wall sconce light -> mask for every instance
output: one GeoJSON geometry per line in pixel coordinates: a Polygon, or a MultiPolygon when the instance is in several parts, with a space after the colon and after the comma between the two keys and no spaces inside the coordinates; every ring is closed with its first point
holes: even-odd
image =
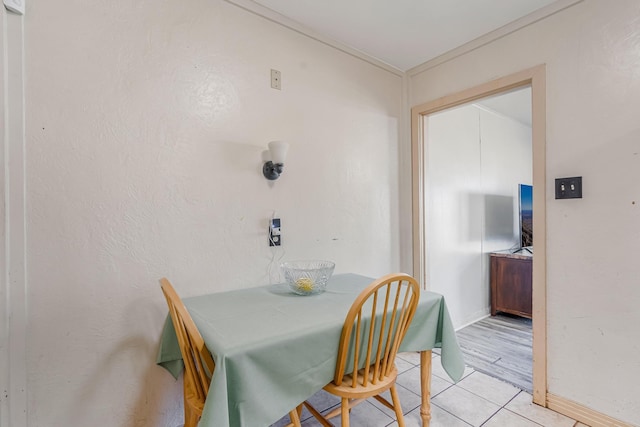
{"type": "Polygon", "coordinates": [[[283,171],[283,168],[289,144],[281,141],[273,141],[268,144],[270,150],[263,151],[262,155],[264,164],[263,167],[263,174],[267,180],[276,180],[283,171]]]}

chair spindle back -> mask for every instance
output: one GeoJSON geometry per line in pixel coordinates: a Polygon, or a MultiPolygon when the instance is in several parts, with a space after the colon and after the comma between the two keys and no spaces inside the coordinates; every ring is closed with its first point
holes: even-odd
{"type": "Polygon", "coordinates": [[[365,387],[370,383],[375,384],[392,373],[397,352],[415,313],[420,295],[419,285],[413,277],[405,274],[391,274],[374,281],[356,299],[346,317],[340,340],[334,383],[340,386],[346,373],[351,375],[352,387],[365,387]]]}

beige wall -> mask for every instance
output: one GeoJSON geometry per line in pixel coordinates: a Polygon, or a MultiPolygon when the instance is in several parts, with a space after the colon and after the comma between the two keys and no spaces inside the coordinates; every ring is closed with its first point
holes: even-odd
{"type": "MultiPolygon", "coordinates": [[[[27,372],[29,426],[84,425],[143,426],[180,424],[180,385],[153,363],[159,331],[166,312],[156,279],[168,275],[184,295],[235,288],[278,279],[269,273],[273,254],[266,246],[266,220],[276,209],[283,221],[285,247],[274,258],[329,257],[337,261],[337,270],[376,275],[408,265],[410,250],[410,170],[398,177],[398,160],[408,165],[409,142],[399,148],[403,86],[399,77],[218,0],[192,2],[100,0],[66,3],[30,0],[25,18],[25,87],[28,286],[18,280],[10,304],[19,314],[27,302],[13,297],[28,289],[29,325],[19,324],[11,332],[26,339],[27,350],[11,349],[17,381],[27,372]],[[260,173],[260,152],[272,138],[292,143],[284,176],[270,187],[260,173]],[[283,91],[268,88],[271,67],[283,72],[283,91]]],[[[633,424],[640,423],[636,380],[640,375],[637,344],[640,297],[639,235],[640,130],[636,122],[640,104],[639,5],[635,0],[587,1],[481,48],[409,78],[409,105],[415,105],[541,63],[547,63],[547,174],[549,355],[549,391],[633,424]],[[553,178],[583,175],[585,198],[572,201],[553,201],[553,178]]],[[[15,18],[11,32],[19,43],[8,49],[21,57],[22,18],[15,18]]],[[[0,406],[0,423],[14,427],[28,425],[22,420],[7,424],[5,406],[0,406]]],[[[10,118],[13,128],[21,129],[21,103],[10,118]]],[[[11,259],[21,254],[19,238],[11,259]]],[[[13,190],[19,206],[23,190],[13,190]]],[[[19,409],[21,396],[10,402],[19,409]]],[[[22,74],[20,64],[8,68],[22,74]]]]}
{"type": "Polygon", "coordinates": [[[25,18],[28,275],[29,323],[27,338],[28,406],[29,426],[171,426],[180,424],[181,388],[168,373],[154,364],[159,334],[167,312],[157,280],[168,275],[183,296],[247,287],[277,280],[277,261],[296,258],[328,258],[336,261],[336,273],[350,271],[375,276],[400,268],[398,231],[398,148],[403,78],[221,1],[100,0],[66,3],[31,0],[25,18]],[[271,185],[261,175],[261,151],[275,138],[292,144],[283,176],[271,185]],[[275,210],[282,219],[283,247],[274,254],[267,245],[267,222],[275,210]],[[282,92],[270,89],[270,68],[282,71],[282,92]]]}
{"type": "Polygon", "coordinates": [[[410,74],[410,105],[416,105],[543,63],[547,64],[547,235],[548,384],[549,392],[629,423],[640,424],[640,403],[637,397],[640,360],[637,356],[640,318],[640,287],[638,283],[640,271],[640,123],[637,118],[640,107],[640,3],[634,0],[605,1],[586,0],[573,7],[440,65],[410,74]],[[554,178],[582,175],[584,197],[580,200],[554,200],[554,178]]]}

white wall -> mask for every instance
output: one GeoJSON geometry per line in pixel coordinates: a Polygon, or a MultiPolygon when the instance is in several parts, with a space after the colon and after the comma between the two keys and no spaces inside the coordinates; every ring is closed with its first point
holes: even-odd
{"type": "MultiPolygon", "coordinates": [[[[485,257],[485,274],[489,273],[489,252],[507,249],[519,248],[520,229],[519,216],[519,184],[532,185],[533,174],[532,141],[532,131],[531,126],[484,108],[479,108],[480,123],[482,188],[485,195],[483,239],[482,244],[485,257]],[[507,204],[512,206],[511,216],[507,211],[507,204]]],[[[531,103],[531,90],[527,88],[529,96],[525,101],[531,103]]]]}
{"type": "Polygon", "coordinates": [[[155,363],[155,352],[166,309],[157,280],[166,274],[183,296],[267,284],[273,255],[267,244],[267,220],[276,209],[283,222],[283,245],[274,260],[315,257],[336,260],[336,273],[351,271],[376,276],[399,269],[398,211],[398,139],[402,100],[402,78],[219,0],[163,1],[94,0],[65,3],[31,0],[26,17],[26,80],[29,328],[27,338],[29,426],[172,426],[181,424],[181,385],[155,363]],[[261,152],[273,138],[292,144],[283,176],[271,185],[261,174],[261,152]],[[282,92],[270,89],[270,68],[282,71],[282,92]]]}
{"type": "Polygon", "coordinates": [[[490,313],[489,252],[507,249],[517,246],[517,196],[519,183],[532,183],[531,128],[507,117],[473,105],[465,105],[425,117],[426,141],[425,154],[427,159],[425,189],[427,280],[429,289],[445,295],[454,326],[458,328],[484,317],[490,313]]]}
{"type": "Polygon", "coordinates": [[[547,142],[546,146],[547,196],[547,346],[548,387],[549,392],[629,423],[640,424],[640,403],[638,399],[640,314],[639,258],[640,252],[640,126],[637,113],[640,109],[640,20],[640,3],[634,0],[605,1],[585,0],[579,4],[482,47],[414,75],[410,79],[411,105],[416,105],[543,63],[547,63],[547,142]],[[583,175],[583,198],[579,200],[554,200],[554,178],[583,175]]]}

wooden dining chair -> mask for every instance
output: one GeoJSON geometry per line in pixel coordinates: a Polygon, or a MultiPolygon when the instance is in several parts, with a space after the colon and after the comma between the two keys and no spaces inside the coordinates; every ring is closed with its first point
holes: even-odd
{"type": "Polygon", "coordinates": [[[395,383],[398,372],[395,363],[396,354],[415,314],[421,290],[416,280],[409,275],[398,273],[385,276],[375,281],[360,293],[352,305],[346,317],[340,338],[334,380],[325,386],[324,390],[341,398],[341,406],[324,416],[306,401],[304,404],[323,426],[333,427],[329,419],[341,414],[342,427],[349,427],[349,411],[355,406],[368,398],[373,397],[389,408],[395,411],[399,427],[404,427],[404,419],[395,383]],[[392,403],[380,395],[386,390],[390,391],[392,403]]]}
{"type": "Polygon", "coordinates": [[[196,427],[201,416],[211,380],[215,367],[214,361],[201,335],[182,301],[171,284],[165,277],[160,280],[162,290],[165,295],[181,352],[184,364],[184,401],[185,427],[196,427]]]}
{"type": "MultiPolygon", "coordinates": [[[[160,279],[161,287],[168,304],[170,315],[176,334],[185,367],[183,378],[185,427],[196,427],[201,417],[211,381],[215,368],[215,362],[201,335],[182,301],[167,278],[160,279]]],[[[299,417],[300,407],[289,413],[291,420],[291,425],[295,427],[301,427],[299,417]]]]}

